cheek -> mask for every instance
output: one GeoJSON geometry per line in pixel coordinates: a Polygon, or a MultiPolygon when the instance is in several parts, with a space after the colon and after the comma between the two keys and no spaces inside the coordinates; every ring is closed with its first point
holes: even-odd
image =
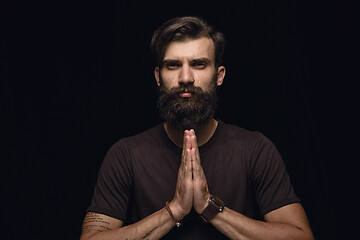
{"type": "Polygon", "coordinates": [[[198,86],[202,87],[203,79],[204,78],[203,74],[196,72],[194,73],[195,85],[198,86]]]}
{"type": "Polygon", "coordinates": [[[177,74],[173,74],[172,79],[172,84],[174,84],[178,83],[178,78],[177,74]]]}
{"type": "Polygon", "coordinates": [[[177,76],[176,72],[161,72],[161,81],[162,85],[168,89],[173,88],[171,87],[177,86],[178,82],[178,74],[177,76]]]}
{"type": "Polygon", "coordinates": [[[198,72],[194,74],[195,80],[195,86],[198,86],[204,89],[204,90],[208,90],[212,88],[213,87],[215,83],[216,77],[214,73],[208,73],[198,72]]]}

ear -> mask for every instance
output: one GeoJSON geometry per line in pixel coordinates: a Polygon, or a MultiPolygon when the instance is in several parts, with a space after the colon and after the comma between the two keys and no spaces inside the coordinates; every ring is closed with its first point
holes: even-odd
{"type": "Polygon", "coordinates": [[[155,67],[154,72],[154,74],[158,87],[160,87],[160,71],[159,67],[155,67]]]}
{"type": "Polygon", "coordinates": [[[217,86],[221,86],[225,77],[226,70],[224,66],[220,66],[219,68],[218,66],[217,75],[217,80],[216,82],[217,86]]]}

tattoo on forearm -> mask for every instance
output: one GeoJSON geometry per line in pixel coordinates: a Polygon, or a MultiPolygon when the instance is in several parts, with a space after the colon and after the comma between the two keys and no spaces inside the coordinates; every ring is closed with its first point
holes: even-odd
{"type": "Polygon", "coordinates": [[[83,233],[95,232],[96,231],[101,232],[107,230],[111,230],[111,228],[107,227],[111,224],[110,223],[104,220],[99,214],[93,213],[88,213],[85,218],[84,221],[82,229],[83,233]]]}
{"type": "Polygon", "coordinates": [[[158,228],[158,226],[155,227],[147,233],[145,235],[142,239],[144,239],[148,237],[154,230],[158,228]]]}

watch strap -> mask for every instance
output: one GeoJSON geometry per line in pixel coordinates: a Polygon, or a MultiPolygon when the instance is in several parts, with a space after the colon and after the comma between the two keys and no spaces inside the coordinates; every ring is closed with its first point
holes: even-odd
{"type": "Polygon", "coordinates": [[[208,206],[205,208],[204,212],[200,215],[202,219],[206,222],[210,221],[213,217],[220,212],[222,212],[224,208],[224,204],[222,200],[215,196],[211,195],[210,197],[208,206]]]}

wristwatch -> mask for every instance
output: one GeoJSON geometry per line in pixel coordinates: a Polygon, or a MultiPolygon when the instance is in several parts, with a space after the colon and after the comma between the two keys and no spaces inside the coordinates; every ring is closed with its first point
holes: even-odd
{"type": "Polygon", "coordinates": [[[205,208],[204,212],[200,215],[202,219],[206,222],[210,221],[216,214],[223,211],[224,207],[224,202],[219,198],[213,195],[210,195],[209,203],[207,207],[205,208]]]}

